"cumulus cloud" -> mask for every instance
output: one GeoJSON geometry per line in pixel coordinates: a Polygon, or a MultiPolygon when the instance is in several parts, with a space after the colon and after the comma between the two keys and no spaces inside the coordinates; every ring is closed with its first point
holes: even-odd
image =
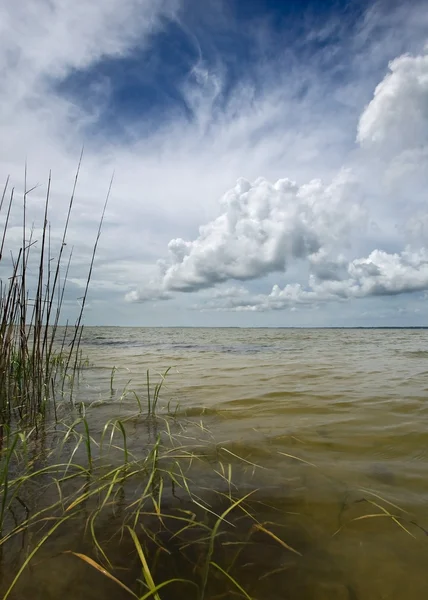
{"type": "Polygon", "coordinates": [[[132,290],[126,294],[125,299],[129,302],[142,302],[156,300],[170,300],[174,296],[166,291],[162,291],[155,287],[149,282],[142,290],[132,290]]]}
{"type": "Polygon", "coordinates": [[[426,145],[428,140],[428,46],[424,55],[414,56],[407,54],[401,56],[390,62],[389,67],[390,72],[375,89],[373,98],[361,116],[358,127],[357,141],[362,145],[375,147],[377,150],[381,147],[389,152],[400,152],[426,145]]]}
{"type": "MultiPolygon", "coordinates": [[[[214,286],[232,279],[241,281],[252,280],[271,273],[286,271],[289,262],[312,257],[315,263],[317,254],[346,244],[347,237],[364,222],[365,212],[357,193],[357,189],[351,173],[343,172],[328,186],[324,186],[320,180],[314,180],[301,186],[287,179],[278,180],[274,185],[261,177],[252,183],[244,179],[238,180],[236,186],[224,195],[221,201],[223,212],[218,218],[200,228],[198,237],[192,241],[186,241],[180,238],[171,240],[168,245],[170,260],[161,262],[160,266],[161,274],[157,288],[150,287],[154,296],[170,291],[191,292],[214,286]]],[[[134,300],[144,301],[150,298],[145,288],[134,300]]]]}
{"type": "Polygon", "coordinates": [[[314,278],[313,290],[320,298],[325,299],[330,297],[345,298],[360,298],[370,296],[395,295],[420,291],[428,288],[428,250],[423,248],[416,252],[408,248],[400,253],[391,254],[377,249],[371,252],[368,257],[354,259],[347,265],[347,273],[348,277],[340,280],[320,281],[314,278]]]}
{"type": "Polygon", "coordinates": [[[381,296],[390,296],[427,290],[428,286],[428,250],[423,249],[415,253],[408,249],[399,254],[390,254],[375,249],[368,257],[355,259],[348,264],[346,270],[347,277],[343,279],[330,278],[322,279],[311,273],[307,286],[297,283],[288,284],[282,288],[276,283],[269,294],[252,294],[246,290],[231,288],[227,294],[217,294],[205,303],[196,307],[200,309],[243,311],[260,311],[280,310],[305,305],[314,305],[327,302],[381,296]]]}

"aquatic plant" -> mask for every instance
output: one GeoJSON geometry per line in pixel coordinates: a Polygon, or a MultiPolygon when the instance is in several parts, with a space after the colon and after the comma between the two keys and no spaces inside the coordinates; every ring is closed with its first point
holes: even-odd
{"type": "MultiPolygon", "coordinates": [[[[185,416],[150,419],[137,413],[125,418],[108,420],[101,429],[92,425],[89,411],[71,421],[62,421],[45,427],[43,437],[37,429],[13,432],[6,426],[0,458],[0,598],[24,597],[34,581],[51,581],[47,574],[43,580],[37,579],[57,556],[64,556],[58,576],[58,594],[63,593],[61,583],[69,571],[78,568],[84,579],[102,575],[105,581],[97,597],[173,599],[179,597],[200,600],[216,597],[257,598],[276,598],[293,584],[290,573],[299,573],[308,550],[307,541],[286,523],[300,517],[295,512],[288,514],[254,482],[250,473],[263,467],[238,454],[233,446],[212,447],[210,436],[204,425],[185,416]],[[129,434],[137,422],[140,428],[138,438],[129,434]],[[241,489],[237,481],[246,481],[245,490],[241,489]]],[[[403,509],[369,489],[360,489],[345,498],[340,517],[341,524],[336,537],[349,525],[372,521],[387,521],[412,537],[417,537],[417,526],[403,509]],[[345,509],[360,507],[358,511],[345,518],[345,509]]],[[[317,470],[290,454],[281,459],[299,464],[301,469],[317,470]]]]}
{"type": "Polygon", "coordinates": [[[3,550],[3,581],[8,580],[2,598],[7,599],[34,557],[56,532],[68,524],[86,530],[86,544],[90,544],[90,553],[71,548],[61,548],[100,572],[136,598],[159,597],[159,591],[170,584],[193,588],[197,598],[204,598],[209,576],[213,568],[229,580],[234,579],[225,566],[214,563],[214,551],[220,526],[227,522],[228,515],[242,506],[251,494],[235,499],[229,494],[221,495],[221,502],[227,501],[226,509],[219,515],[197,492],[203,490],[192,481],[192,467],[209,464],[194,450],[180,441],[181,426],[173,433],[169,424],[158,434],[154,443],[148,444],[142,457],[134,457],[127,446],[126,422],[119,419],[108,421],[98,439],[91,433],[88,418],[84,416],[69,424],[60,422],[46,432],[45,457],[39,448],[36,430],[12,433],[7,427],[0,462],[0,557],[3,550]],[[176,576],[155,583],[159,553],[169,554],[168,545],[188,547],[205,545],[207,539],[205,555],[194,579],[176,576]],[[115,524],[108,531],[116,540],[128,536],[140,561],[143,578],[125,582],[118,577],[108,554],[112,541],[105,539],[105,519],[111,519],[115,514],[115,524]],[[18,539],[22,540],[20,565],[12,577],[6,577],[8,551],[18,539]],[[25,540],[32,536],[34,541],[27,550],[25,540]],[[40,501],[39,493],[43,488],[45,501],[40,501]],[[116,439],[119,432],[122,440],[121,446],[116,439]],[[189,506],[188,510],[181,509],[184,502],[189,506]],[[213,527],[208,524],[214,518],[213,527]]]}
{"type": "Polygon", "coordinates": [[[55,250],[52,243],[49,219],[49,207],[51,199],[51,173],[48,179],[39,239],[35,239],[35,226],[28,227],[27,209],[30,196],[35,188],[28,189],[26,169],[22,202],[21,243],[7,248],[12,209],[18,203],[14,188],[10,188],[9,177],[5,182],[0,203],[0,217],[3,223],[0,246],[0,435],[2,424],[10,422],[13,417],[32,425],[37,425],[44,416],[51,400],[54,406],[57,392],[66,393],[72,398],[75,379],[86,363],[79,350],[82,334],[82,317],[85,306],[96,252],[106,207],[111,188],[110,183],[92,253],[84,292],[76,322],[73,326],[67,324],[63,334],[59,335],[59,325],[72,254],[65,255],[66,241],[82,159],[82,155],[78,164],[59,247],[55,250]]]}

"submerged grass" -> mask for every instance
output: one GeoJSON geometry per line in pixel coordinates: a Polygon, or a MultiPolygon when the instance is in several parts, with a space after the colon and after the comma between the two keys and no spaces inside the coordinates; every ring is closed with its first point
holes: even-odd
{"type": "MultiPolygon", "coordinates": [[[[102,577],[106,582],[93,591],[93,598],[105,597],[168,600],[183,597],[194,600],[228,597],[252,599],[289,597],[296,598],[307,597],[291,593],[293,579],[301,573],[309,549],[307,539],[287,524],[289,519],[296,521],[298,514],[284,511],[283,505],[271,506],[248,472],[249,466],[261,474],[268,470],[222,445],[208,454],[212,437],[197,421],[165,415],[154,418],[137,413],[121,419],[109,420],[101,429],[92,423],[89,411],[69,423],[60,421],[45,426],[46,450],[43,458],[39,446],[40,430],[8,432],[0,457],[2,514],[0,541],[0,598],[28,598],[28,590],[37,584],[40,598],[45,597],[49,576],[43,573],[59,555],[65,559],[56,576],[56,594],[79,598],[79,589],[73,594],[62,582],[78,574],[82,578],[102,577]],[[141,444],[130,445],[130,430],[139,422],[141,444]],[[238,482],[245,481],[244,492],[238,482]]],[[[344,512],[340,529],[333,535],[337,537],[349,526],[367,521],[389,520],[414,537],[411,516],[375,492],[364,488],[355,491],[356,497],[347,499],[344,508],[362,507],[357,515],[354,510],[346,518],[344,512]]]]}
{"type": "MultiPolygon", "coordinates": [[[[193,600],[234,597],[247,599],[306,598],[292,582],[303,573],[306,556],[311,553],[307,537],[294,528],[300,514],[285,509],[283,504],[269,506],[270,498],[257,486],[261,475],[269,480],[275,472],[230,444],[213,445],[211,435],[204,424],[183,414],[161,416],[158,403],[158,414],[139,412],[107,421],[103,426],[93,420],[91,410],[74,409],[66,420],[45,424],[42,450],[40,428],[13,430],[6,425],[0,457],[0,598],[26,598],[31,589],[33,598],[44,598],[54,584],[56,597],[79,598],[82,592],[68,587],[78,574],[81,580],[95,581],[91,596],[87,585],[84,593],[89,599],[106,597],[169,600],[184,597],[193,600]],[[63,556],[56,569],[55,584],[46,570],[63,556]],[[139,437],[131,433],[137,423],[139,437]]],[[[405,511],[373,490],[362,488],[345,497],[340,516],[341,527],[331,534],[335,539],[352,526],[371,521],[391,522],[407,535],[416,537],[417,527],[405,511]]],[[[319,476],[319,471],[290,453],[283,453],[285,464],[294,463],[304,472],[319,476]]]]}
{"type": "MultiPolygon", "coordinates": [[[[46,465],[38,469],[30,458],[35,439],[25,439],[17,433],[10,436],[7,449],[3,449],[0,491],[2,495],[2,513],[0,549],[5,551],[3,556],[10,556],[10,551],[17,543],[21,547],[19,568],[3,592],[3,599],[8,597],[35,556],[57,531],[73,522],[73,527],[80,528],[82,537],[78,541],[90,546],[93,556],[76,548],[64,548],[60,551],[75,555],[138,598],[159,597],[160,590],[172,584],[186,586],[188,597],[205,598],[209,576],[213,565],[221,569],[212,559],[220,525],[226,523],[226,517],[247,500],[249,495],[233,500],[220,515],[196,491],[202,486],[195,486],[190,472],[193,466],[203,464],[203,459],[173,436],[160,433],[154,445],[139,458],[130,458],[126,445],[126,424],[120,421],[106,425],[105,430],[118,428],[122,432],[123,447],[115,446],[111,437],[108,452],[116,451],[114,463],[106,462],[102,442],[98,443],[90,433],[87,417],[75,421],[72,425],[56,424],[47,437],[60,439],[45,459],[46,465]],[[202,544],[207,546],[206,556],[201,564],[195,563],[193,578],[175,576],[156,582],[152,564],[159,564],[159,554],[171,554],[168,545],[186,548],[202,544]],[[135,574],[123,582],[116,574],[109,553],[113,542],[121,544],[126,534],[130,535],[141,566],[143,580],[135,574]],[[34,540],[30,551],[26,552],[23,540],[31,535],[34,540]],[[95,455],[87,449],[89,439],[100,452],[95,455]],[[114,527],[110,527],[106,537],[105,520],[114,519],[114,527]],[[208,525],[214,515],[215,519],[213,526],[208,525]],[[67,447],[70,439],[74,441],[71,447],[67,447]],[[178,524],[178,528],[171,527],[171,523],[178,524]],[[84,458],[87,466],[80,465],[84,458]],[[196,536],[188,536],[192,530],[196,536]],[[183,511],[183,502],[188,507],[183,511]],[[140,586],[146,589],[139,593],[140,586]],[[178,489],[181,497],[177,500],[178,489]]],[[[3,559],[2,581],[7,581],[8,560],[3,559]]]]}

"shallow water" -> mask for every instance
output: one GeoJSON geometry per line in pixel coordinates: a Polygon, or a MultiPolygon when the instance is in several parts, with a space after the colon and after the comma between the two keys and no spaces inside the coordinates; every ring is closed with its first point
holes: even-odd
{"type": "MultiPolygon", "coordinates": [[[[411,598],[417,600],[427,597],[428,521],[428,330],[182,329],[86,328],[82,347],[93,365],[86,372],[78,393],[80,400],[91,406],[91,421],[101,431],[108,418],[133,415],[137,407],[134,392],[145,402],[147,368],[156,382],[156,373],[171,367],[161,392],[160,414],[177,410],[177,420],[183,417],[210,430],[202,442],[206,453],[219,452],[246,467],[237,470],[239,488],[259,489],[260,520],[280,522],[287,542],[296,545],[303,557],[289,563],[280,558],[277,575],[263,577],[276,566],[267,544],[262,554],[246,556],[239,583],[255,590],[255,597],[273,600],[287,598],[370,600],[411,598]],[[385,511],[398,517],[395,521],[385,511]]],[[[147,432],[137,419],[128,442],[130,451],[137,453],[147,432]]],[[[217,486],[208,469],[198,473],[206,488],[217,486]]],[[[79,593],[96,598],[89,577],[79,593]]]]}

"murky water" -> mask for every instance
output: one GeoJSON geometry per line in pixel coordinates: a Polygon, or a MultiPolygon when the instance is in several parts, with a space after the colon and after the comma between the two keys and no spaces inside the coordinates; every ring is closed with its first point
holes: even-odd
{"type": "MultiPolygon", "coordinates": [[[[282,526],[281,538],[298,549],[300,556],[286,552],[286,557],[270,554],[277,541],[265,537],[264,550],[247,548],[239,582],[261,599],[329,599],[370,600],[411,598],[424,600],[428,594],[428,439],[428,330],[151,329],[125,328],[87,328],[83,348],[92,363],[79,390],[79,399],[91,407],[91,419],[101,431],[108,418],[134,415],[137,405],[135,394],[146,404],[146,370],[150,368],[151,378],[171,367],[161,392],[160,414],[171,412],[209,430],[201,442],[207,455],[211,452],[242,466],[236,470],[238,488],[258,489],[259,522],[274,521],[282,526]]],[[[136,421],[128,441],[129,451],[138,453],[147,430],[136,421]]],[[[214,488],[219,482],[202,468],[198,475],[205,488],[214,488]]],[[[80,581],[82,597],[98,598],[90,580],[80,581]]]]}

